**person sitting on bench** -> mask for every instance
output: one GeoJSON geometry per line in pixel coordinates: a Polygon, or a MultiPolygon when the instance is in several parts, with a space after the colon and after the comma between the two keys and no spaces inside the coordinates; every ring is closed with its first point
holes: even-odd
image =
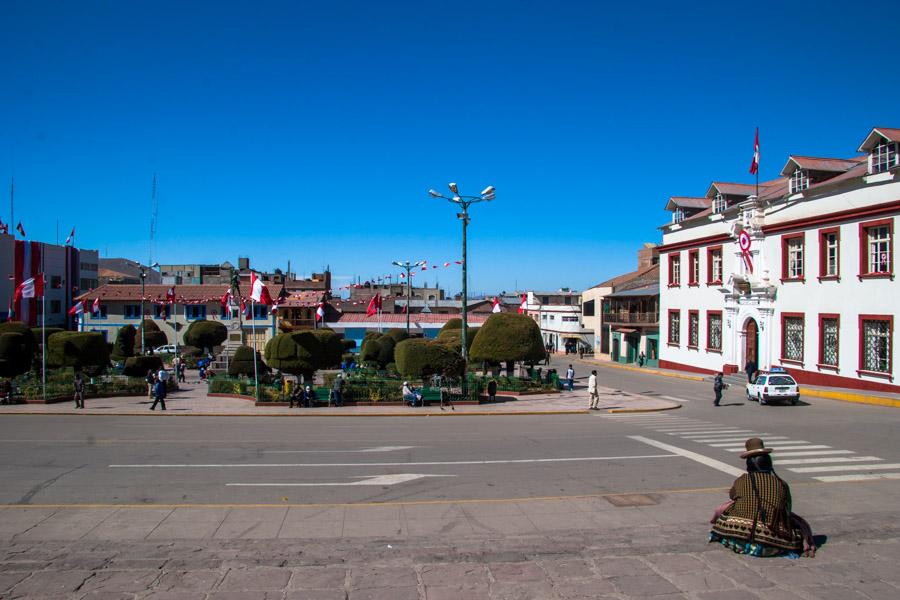
{"type": "Polygon", "coordinates": [[[409,387],[409,383],[405,380],[403,384],[402,393],[403,401],[410,406],[414,407],[421,403],[422,399],[422,395],[415,390],[409,387]]]}

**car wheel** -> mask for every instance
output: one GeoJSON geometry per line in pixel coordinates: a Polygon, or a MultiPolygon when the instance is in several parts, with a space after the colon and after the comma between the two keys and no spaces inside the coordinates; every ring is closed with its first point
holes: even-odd
{"type": "Polygon", "coordinates": [[[758,397],[758,402],[760,406],[768,404],[766,403],[768,402],[761,397],[758,397]]]}
{"type": "Polygon", "coordinates": [[[794,406],[798,405],[799,401],[799,397],[794,397],[791,402],[793,406],[794,406]]]}

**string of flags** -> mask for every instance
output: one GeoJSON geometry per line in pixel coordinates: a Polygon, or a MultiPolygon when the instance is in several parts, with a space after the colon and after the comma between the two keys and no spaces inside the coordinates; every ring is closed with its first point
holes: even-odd
{"type": "MultiPolygon", "coordinates": [[[[358,289],[368,287],[374,284],[381,284],[385,281],[389,283],[395,280],[399,282],[406,279],[406,273],[401,273],[398,275],[390,274],[386,274],[380,277],[360,283],[341,286],[336,289],[341,290],[358,289]]],[[[446,261],[442,263],[430,264],[429,261],[421,261],[425,264],[418,268],[418,272],[426,271],[442,268],[448,268],[455,265],[462,265],[464,261],[458,260],[453,261],[446,261]]],[[[410,271],[410,277],[416,277],[416,271],[410,271]]]]}

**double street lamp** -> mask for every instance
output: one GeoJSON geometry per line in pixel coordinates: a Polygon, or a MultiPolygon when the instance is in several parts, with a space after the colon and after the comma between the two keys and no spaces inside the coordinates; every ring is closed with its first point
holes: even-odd
{"type": "Polygon", "coordinates": [[[461,351],[464,363],[468,363],[467,334],[467,226],[469,222],[468,207],[473,204],[484,201],[491,201],[495,199],[495,186],[488,186],[477,196],[464,195],[460,194],[456,183],[449,183],[448,186],[453,196],[446,196],[433,189],[429,190],[429,194],[434,198],[439,198],[447,200],[456,204],[461,208],[461,212],[457,213],[457,218],[462,221],[462,295],[461,314],[462,320],[461,343],[461,351]]]}
{"type": "MultiPolygon", "coordinates": [[[[145,312],[144,306],[145,302],[145,291],[146,267],[140,264],[141,296],[140,327],[141,343],[141,353],[142,355],[146,354],[144,330],[145,330],[144,324],[145,312]]],[[[160,267],[159,263],[155,263],[149,267],[152,269],[160,267]]]]}
{"type": "Polygon", "coordinates": [[[392,264],[405,270],[406,274],[406,326],[407,336],[410,332],[410,309],[411,287],[411,270],[425,265],[426,261],[420,261],[413,263],[409,261],[393,261],[392,264]]]}

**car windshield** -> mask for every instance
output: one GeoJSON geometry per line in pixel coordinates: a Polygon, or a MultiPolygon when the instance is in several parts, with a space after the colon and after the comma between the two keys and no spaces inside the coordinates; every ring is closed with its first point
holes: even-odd
{"type": "Polygon", "coordinates": [[[766,376],[758,376],[755,382],[756,384],[761,385],[765,384],[766,380],[766,376]]]}
{"type": "Polygon", "coordinates": [[[787,376],[772,376],[769,380],[769,385],[795,385],[796,383],[791,377],[787,376]]]}

